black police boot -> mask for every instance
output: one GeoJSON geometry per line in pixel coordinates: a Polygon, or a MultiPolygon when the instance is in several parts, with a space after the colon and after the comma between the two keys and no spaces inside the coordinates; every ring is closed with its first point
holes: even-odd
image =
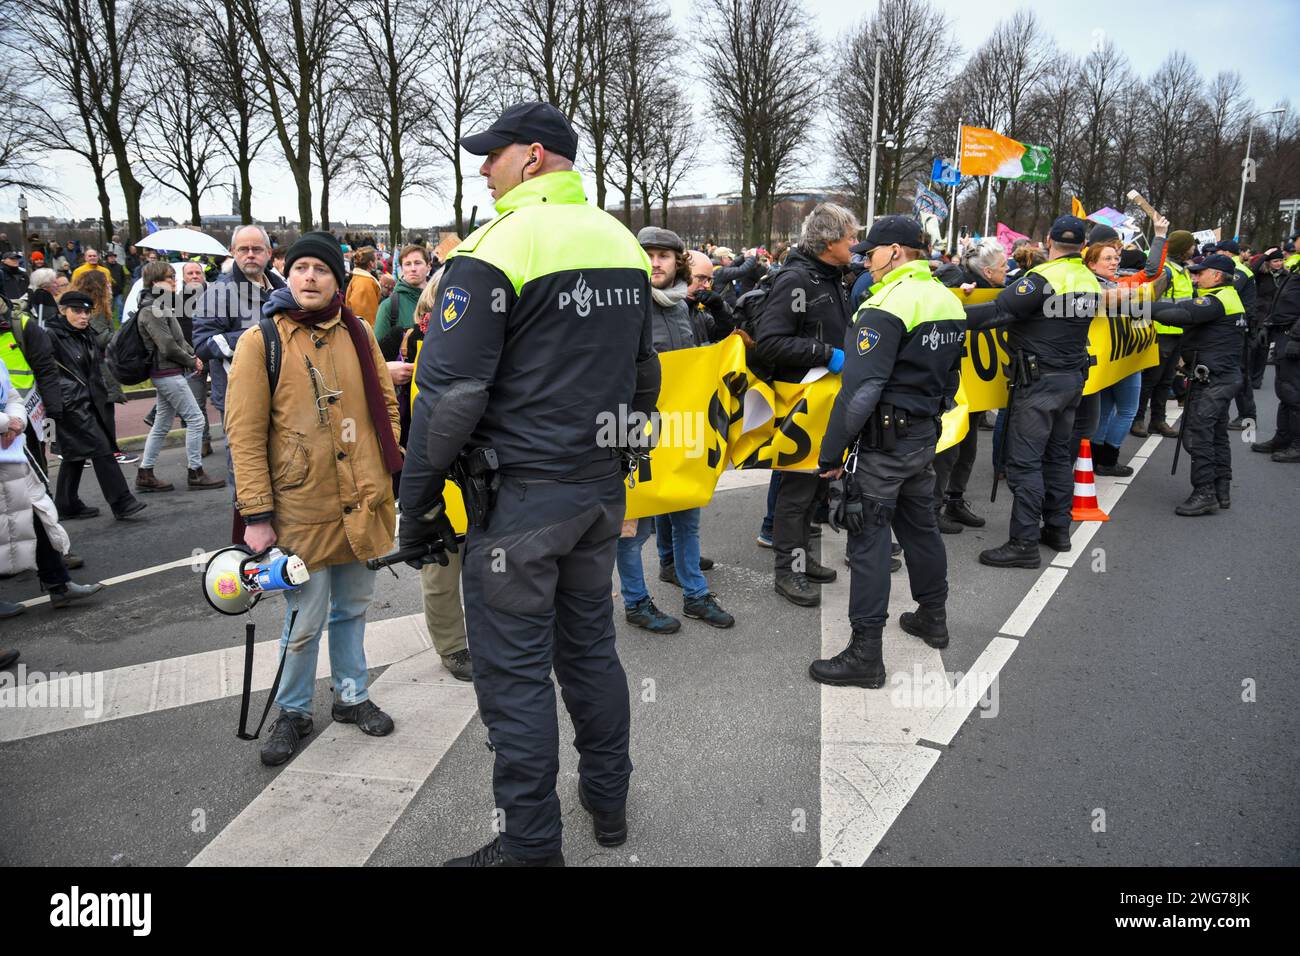
{"type": "Polygon", "coordinates": [[[1217,499],[1220,510],[1229,510],[1231,506],[1230,490],[1231,484],[1231,479],[1216,479],[1214,487],[1216,500],[1217,499]]]}
{"type": "Polygon", "coordinates": [[[805,607],[815,607],[820,605],[821,601],[820,589],[814,584],[810,582],[806,574],[787,571],[777,572],[775,583],[775,590],[793,604],[805,607]]]}
{"type": "Polygon", "coordinates": [[[886,671],[883,662],[881,629],[877,628],[871,630],[854,628],[851,641],[847,648],[834,658],[827,660],[816,660],[809,665],[809,676],[817,682],[833,686],[852,686],[874,689],[882,688],[886,681],[886,671]]]}
{"type": "Polygon", "coordinates": [[[1252,443],[1250,447],[1252,452],[1264,454],[1271,454],[1284,448],[1279,442],[1277,436],[1275,436],[1267,441],[1252,443]]]}
{"type": "Polygon", "coordinates": [[[655,606],[651,598],[647,597],[641,601],[626,608],[625,616],[628,623],[655,634],[672,634],[680,630],[681,625],[680,621],[663,612],[655,606]]]}
{"type": "Polygon", "coordinates": [[[1041,557],[1036,541],[1013,538],[999,548],[986,550],[980,553],[978,562],[988,566],[1006,568],[1022,568],[1035,569],[1041,567],[1041,557]]]}
{"type": "Polygon", "coordinates": [[[805,573],[810,582],[817,584],[822,584],[834,582],[837,578],[837,573],[834,569],[828,568],[815,559],[809,557],[807,560],[807,565],[805,573]]]}
{"type": "Polygon", "coordinates": [[[566,865],[561,851],[549,857],[530,859],[520,859],[509,854],[502,848],[499,838],[468,856],[450,859],[443,864],[444,867],[561,867],[566,865]]]}
{"type": "Polygon", "coordinates": [[[1071,551],[1072,547],[1069,526],[1060,527],[1045,525],[1040,534],[1040,542],[1058,552],[1067,553],[1071,551]]]}
{"type": "Polygon", "coordinates": [[[963,499],[951,499],[946,502],[944,512],[948,518],[959,522],[963,525],[974,528],[983,528],[986,524],[986,519],[974,514],[970,508],[968,502],[963,499]]]}
{"type": "Polygon", "coordinates": [[[1292,443],[1289,447],[1275,451],[1271,454],[1271,460],[1280,463],[1300,463],[1300,444],[1292,443]]]}
{"type": "Polygon", "coordinates": [[[1205,484],[1195,488],[1187,500],[1175,508],[1175,513],[1180,516],[1198,516],[1212,513],[1217,511],[1219,507],[1213,484],[1205,484]]]}
{"type": "Polygon", "coordinates": [[[296,751],[299,741],[313,732],[312,718],[290,713],[282,709],[270,729],[260,751],[261,762],[267,766],[277,766],[286,762],[296,751]]]}
{"type": "Polygon", "coordinates": [[[732,627],[735,622],[734,617],[720,608],[714,595],[709,592],[697,598],[684,600],[684,615],[689,618],[700,620],[713,627],[723,629],[732,627]]]}
{"type": "Polygon", "coordinates": [[[580,780],[578,788],[580,802],[583,808],[592,816],[594,837],[599,845],[607,847],[618,847],[626,841],[628,833],[625,805],[613,811],[599,812],[591,807],[580,780]]]}
{"type": "Polygon", "coordinates": [[[950,535],[961,534],[964,530],[965,525],[954,518],[949,516],[944,508],[940,508],[935,511],[937,525],[941,534],[950,535]]]}
{"type": "Polygon", "coordinates": [[[335,702],[332,708],[332,717],[337,723],[355,723],[362,732],[370,736],[385,736],[391,733],[395,726],[392,719],[368,698],[356,704],[346,705],[335,702]]]}
{"type": "Polygon", "coordinates": [[[920,605],[915,613],[905,612],[899,618],[900,625],[906,633],[919,637],[929,646],[936,649],[943,649],[949,646],[949,634],[946,625],[946,608],[927,608],[920,605]]]}

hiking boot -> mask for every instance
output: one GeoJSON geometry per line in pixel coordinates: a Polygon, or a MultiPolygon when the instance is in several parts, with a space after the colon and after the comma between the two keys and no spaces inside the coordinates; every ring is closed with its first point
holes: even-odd
{"type": "Polygon", "coordinates": [[[368,698],[353,705],[340,704],[337,700],[333,705],[332,710],[333,720],[340,723],[354,723],[366,735],[379,737],[388,735],[393,731],[395,726],[392,719],[368,698]]]}
{"type": "Polygon", "coordinates": [[[122,508],[122,510],[115,513],[114,517],[118,520],[125,520],[133,516],[138,514],[148,506],[137,499],[132,498],[130,502],[122,508]]]}
{"type": "Polygon", "coordinates": [[[580,804],[592,817],[594,838],[599,845],[606,847],[617,847],[626,842],[628,829],[627,828],[625,805],[613,811],[596,811],[591,805],[580,780],[578,788],[580,804]]]}
{"type": "Polygon", "coordinates": [[[815,584],[822,584],[834,582],[837,578],[837,571],[825,566],[815,559],[808,557],[805,574],[809,581],[815,584]]]}
{"type": "Polygon", "coordinates": [[[1230,490],[1231,484],[1231,479],[1217,479],[1214,484],[1215,496],[1221,510],[1229,510],[1231,506],[1230,490]]]}
{"type": "Polygon", "coordinates": [[[70,581],[62,585],[50,588],[50,603],[53,608],[62,608],[70,605],[76,601],[85,598],[102,591],[105,586],[101,583],[83,585],[70,581]]]}
{"type": "Polygon", "coordinates": [[[1195,488],[1187,500],[1175,508],[1175,513],[1180,516],[1198,516],[1216,512],[1219,508],[1213,485],[1207,484],[1195,488]]]}
{"type": "Polygon", "coordinates": [[[1038,569],[1042,564],[1037,542],[1029,540],[1011,538],[1007,543],[995,549],[985,550],[979,554],[979,563],[989,566],[1004,568],[1021,568],[1038,569]]]}
{"type": "Polygon", "coordinates": [[[468,856],[450,859],[443,863],[443,867],[561,867],[565,865],[562,853],[558,851],[550,857],[531,859],[523,859],[512,856],[505,851],[498,838],[468,856]]]}
{"type": "Polygon", "coordinates": [[[207,475],[204,469],[201,467],[197,469],[188,469],[188,486],[190,490],[206,490],[226,487],[226,479],[207,475]]]}
{"type": "Polygon", "coordinates": [[[641,601],[626,608],[625,616],[628,623],[647,631],[658,634],[670,634],[678,632],[681,626],[680,621],[661,611],[653,602],[651,598],[647,597],[641,601]]]}
{"type": "Polygon", "coordinates": [[[684,603],[684,615],[689,618],[700,620],[713,627],[723,629],[732,627],[735,621],[734,617],[720,608],[713,594],[707,593],[699,597],[686,599],[684,603]]]}
{"type": "Polygon", "coordinates": [[[310,717],[294,714],[281,709],[280,714],[273,723],[261,748],[260,755],[261,762],[267,766],[278,766],[289,760],[297,750],[299,741],[312,733],[313,723],[310,717]]]}
{"type": "Polygon", "coordinates": [[[1272,461],[1280,463],[1300,463],[1300,445],[1292,444],[1290,447],[1273,452],[1271,456],[1272,461]]]}
{"type": "Polygon", "coordinates": [[[84,561],[80,556],[70,551],[62,557],[65,569],[74,570],[84,566],[84,561]]]}
{"type": "Polygon", "coordinates": [[[1135,420],[1130,429],[1130,434],[1136,437],[1145,438],[1149,437],[1150,432],[1145,424],[1139,420],[1135,420]]]}
{"type": "Polygon", "coordinates": [[[1071,551],[1072,546],[1069,526],[1060,527],[1045,525],[1040,532],[1040,542],[1059,553],[1067,553],[1071,551]]]}
{"type": "Polygon", "coordinates": [[[941,534],[950,535],[961,534],[964,530],[965,526],[954,518],[949,517],[946,513],[946,509],[939,509],[935,511],[937,525],[941,534]]]}
{"type": "Polygon", "coordinates": [[[883,663],[881,630],[877,628],[870,630],[854,628],[849,646],[837,656],[828,660],[816,660],[810,664],[809,675],[814,681],[833,686],[852,686],[874,689],[882,688],[886,681],[886,671],[883,663]]]}
{"type": "Polygon", "coordinates": [[[804,607],[815,607],[820,605],[821,601],[820,589],[808,580],[807,574],[786,571],[777,573],[775,580],[775,591],[793,604],[804,607]]]}
{"type": "Polygon", "coordinates": [[[1167,422],[1162,421],[1157,423],[1153,423],[1151,427],[1152,432],[1166,438],[1174,438],[1178,437],[1178,430],[1169,425],[1167,422]]]}
{"type": "Polygon", "coordinates": [[[451,673],[455,679],[467,682],[472,681],[472,666],[469,652],[466,648],[440,658],[443,664],[451,673]]]}
{"type": "Polygon", "coordinates": [[[1122,477],[1131,477],[1134,473],[1133,468],[1118,463],[1119,447],[1103,444],[1098,444],[1093,449],[1094,474],[1099,476],[1122,477]]]}
{"type": "Polygon", "coordinates": [[[82,505],[79,509],[68,511],[64,511],[60,508],[60,520],[78,520],[94,518],[99,516],[100,512],[99,508],[82,505]]]}
{"type": "Polygon", "coordinates": [[[135,490],[142,493],[165,492],[175,489],[172,483],[163,481],[157,478],[152,467],[148,468],[140,467],[137,472],[135,480],[135,490]]]}
{"type": "Polygon", "coordinates": [[[927,608],[920,605],[916,612],[904,612],[899,619],[901,628],[908,634],[919,637],[929,646],[936,649],[943,649],[949,646],[949,634],[946,625],[946,610],[942,608],[927,608]]]}
{"type": "Polygon", "coordinates": [[[1264,454],[1271,454],[1277,451],[1282,450],[1283,446],[1278,442],[1277,436],[1264,442],[1258,442],[1252,443],[1250,447],[1252,452],[1264,454]]]}
{"type": "Polygon", "coordinates": [[[210,441],[206,440],[202,442],[201,453],[201,457],[207,457],[213,455],[213,447],[210,441]]]}
{"type": "Polygon", "coordinates": [[[976,528],[984,527],[987,520],[975,514],[971,510],[967,501],[963,499],[949,499],[945,505],[944,512],[947,517],[969,527],[976,528]]]}

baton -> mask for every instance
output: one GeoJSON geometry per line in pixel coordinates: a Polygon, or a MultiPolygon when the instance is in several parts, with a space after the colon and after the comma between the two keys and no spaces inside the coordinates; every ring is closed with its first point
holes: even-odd
{"type": "Polygon", "coordinates": [[[1196,363],[1200,353],[1196,353],[1193,357],[1193,369],[1192,376],[1189,386],[1184,410],[1180,422],[1179,432],[1173,462],[1171,466],[1171,476],[1176,474],[1178,464],[1182,448],[1187,421],[1190,416],[1191,408],[1194,395],[1199,386],[1203,386],[1208,381],[1209,373],[1207,366],[1196,363]]]}

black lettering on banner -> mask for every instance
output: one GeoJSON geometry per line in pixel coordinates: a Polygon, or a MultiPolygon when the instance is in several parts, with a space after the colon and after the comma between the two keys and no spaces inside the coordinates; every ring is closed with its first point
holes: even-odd
{"type": "Polygon", "coordinates": [[[1155,339],[1156,333],[1152,327],[1138,329],[1129,316],[1109,316],[1108,321],[1111,334],[1111,354],[1110,358],[1112,362],[1138,354],[1148,348],[1155,339]]]}
{"type": "Polygon", "coordinates": [[[972,366],[980,379],[985,382],[991,382],[995,380],[1000,360],[997,346],[993,330],[982,330],[969,333],[970,337],[970,355],[972,366]]]}
{"type": "Polygon", "coordinates": [[[800,399],[786,417],[775,422],[776,432],[794,443],[796,450],[792,453],[777,453],[776,467],[783,467],[795,465],[802,461],[812,452],[812,439],[806,430],[795,420],[797,416],[806,415],[808,411],[807,399],[800,399]]]}
{"type": "Polygon", "coordinates": [[[709,426],[714,430],[713,445],[708,451],[707,460],[710,468],[715,470],[721,461],[726,448],[731,425],[743,417],[743,399],[748,387],[747,377],[742,373],[731,372],[724,375],[722,383],[730,399],[730,409],[725,405],[717,392],[711,397],[708,415],[709,426]]]}

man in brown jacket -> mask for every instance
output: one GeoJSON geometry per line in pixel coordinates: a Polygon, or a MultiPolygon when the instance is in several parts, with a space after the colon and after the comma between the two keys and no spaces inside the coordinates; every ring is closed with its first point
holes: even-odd
{"type": "Polygon", "coordinates": [[[365,616],[373,595],[374,575],[363,563],[390,550],[394,541],[395,507],[391,474],[402,466],[398,444],[399,414],[393,387],[371,329],[342,304],[343,258],[339,242],[326,232],[311,232],[293,244],[286,255],[287,288],[275,290],[262,306],[279,339],[278,380],[272,390],[262,327],[253,327],[240,337],[231,369],[226,400],[226,428],[236,477],[237,507],[246,525],[245,542],[256,553],[275,545],[302,558],[312,574],[308,583],[287,593],[287,620],[281,643],[286,659],[277,701],[281,709],[260,754],[267,766],[285,763],[312,729],[311,712],[318,649],[323,627],[328,624],[335,722],[356,723],[365,734],[382,737],[393,730],[393,721],[368,699],[364,639],[365,616]]]}

